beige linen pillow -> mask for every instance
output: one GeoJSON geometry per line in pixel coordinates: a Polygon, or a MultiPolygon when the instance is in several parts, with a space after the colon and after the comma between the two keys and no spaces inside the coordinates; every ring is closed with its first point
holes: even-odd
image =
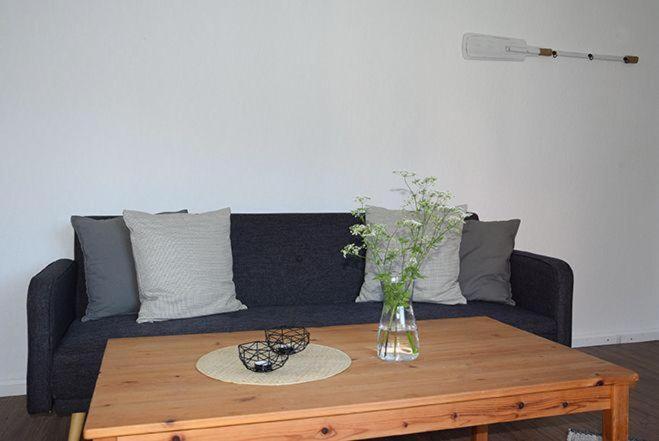
{"type": "MultiPolygon", "coordinates": [[[[433,250],[421,267],[421,272],[425,278],[416,280],[413,295],[413,302],[419,302],[435,303],[451,305],[468,303],[462,294],[458,280],[460,269],[460,248],[462,227],[461,225],[459,231],[448,234],[439,246],[433,250]]],[[[366,258],[365,279],[356,302],[383,301],[383,292],[379,281],[375,279],[375,267],[367,249],[366,258]]],[[[366,223],[383,224],[389,229],[393,229],[396,222],[404,216],[404,212],[400,210],[392,210],[371,206],[367,210],[366,223]]]]}
{"type": "Polygon", "coordinates": [[[125,210],[123,216],[130,233],[137,277],[140,305],[138,323],[194,317],[247,309],[236,297],[233,279],[230,233],[230,207],[220,210],[199,214],[177,214],[155,215],[137,211],[125,210]]]}

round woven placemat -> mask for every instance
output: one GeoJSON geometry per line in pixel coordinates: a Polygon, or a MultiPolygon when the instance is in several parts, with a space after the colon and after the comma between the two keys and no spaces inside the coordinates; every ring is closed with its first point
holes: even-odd
{"type": "Polygon", "coordinates": [[[320,345],[310,344],[301,352],[290,356],[285,365],[279,369],[271,372],[263,373],[252,372],[246,368],[239,359],[237,346],[224,347],[206,354],[199,358],[196,365],[197,370],[208,377],[222,381],[240,384],[272,386],[290,385],[325,379],[338,374],[347,369],[351,364],[351,360],[348,355],[337,349],[320,345]]]}

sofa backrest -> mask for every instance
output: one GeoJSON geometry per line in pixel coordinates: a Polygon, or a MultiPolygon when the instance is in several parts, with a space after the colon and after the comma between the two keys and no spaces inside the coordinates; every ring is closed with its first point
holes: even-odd
{"type": "MultiPolygon", "coordinates": [[[[234,279],[238,299],[248,306],[324,304],[353,302],[359,293],[364,275],[364,261],[356,258],[344,259],[340,252],[341,247],[355,240],[348,228],[357,221],[350,213],[312,213],[308,214],[231,214],[231,233],[234,279]]],[[[74,258],[78,264],[77,303],[77,316],[82,317],[86,309],[87,301],[84,273],[84,259],[77,236],[74,240],[74,258]]],[[[107,219],[115,216],[92,216],[97,219],[107,219]]]]}
{"type": "MultiPolygon", "coordinates": [[[[350,213],[262,214],[235,214],[231,214],[231,233],[234,281],[238,298],[248,306],[330,304],[354,302],[359,293],[364,277],[364,260],[356,258],[344,259],[340,253],[341,248],[356,239],[349,233],[349,227],[357,221],[350,213]]],[[[74,236],[74,258],[78,265],[77,300],[77,317],[82,317],[86,311],[87,299],[84,275],[84,259],[77,236],[74,236]]],[[[117,216],[90,216],[97,219],[107,219],[117,216]]],[[[476,213],[470,213],[469,219],[478,220],[476,213]]]]}
{"type": "Polygon", "coordinates": [[[324,304],[354,302],[359,293],[364,277],[364,263],[362,259],[352,258],[344,259],[340,252],[342,247],[354,241],[348,229],[357,220],[349,213],[328,213],[324,214],[231,214],[231,235],[233,258],[234,281],[238,298],[248,306],[324,304]]]}

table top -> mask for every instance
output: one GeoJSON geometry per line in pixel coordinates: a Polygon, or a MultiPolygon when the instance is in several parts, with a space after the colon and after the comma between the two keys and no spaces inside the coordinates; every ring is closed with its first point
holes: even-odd
{"type": "Polygon", "coordinates": [[[218,348],[263,338],[263,331],[113,339],[108,341],[83,434],[87,439],[137,434],[344,414],[514,395],[520,393],[544,392],[607,384],[635,382],[639,377],[634,372],[486,317],[419,321],[420,357],[413,362],[385,362],[378,359],[375,350],[377,324],[368,324],[310,328],[311,342],[339,348],[352,358],[352,366],[341,374],[322,381],[285,386],[254,386],[226,383],[208,378],[196,370],[195,365],[199,357],[218,348]]]}

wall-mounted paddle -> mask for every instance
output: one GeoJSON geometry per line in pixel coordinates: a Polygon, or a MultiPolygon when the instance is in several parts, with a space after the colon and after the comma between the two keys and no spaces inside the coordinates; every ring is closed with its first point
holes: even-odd
{"type": "Polygon", "coordinates": [[[470,60],[518,61],[524,61],[525,57],[537,56],[579,58],[590,60],[613,61],[622,62],[626,64],[636,64],[639,60],[639,56],[627,55],[621,56],[565,51],[527,45],[526,41],[521,39],[502,37],[472,33],[466,33],[463,37],[462,47],[463,57],[470,60]]]}

